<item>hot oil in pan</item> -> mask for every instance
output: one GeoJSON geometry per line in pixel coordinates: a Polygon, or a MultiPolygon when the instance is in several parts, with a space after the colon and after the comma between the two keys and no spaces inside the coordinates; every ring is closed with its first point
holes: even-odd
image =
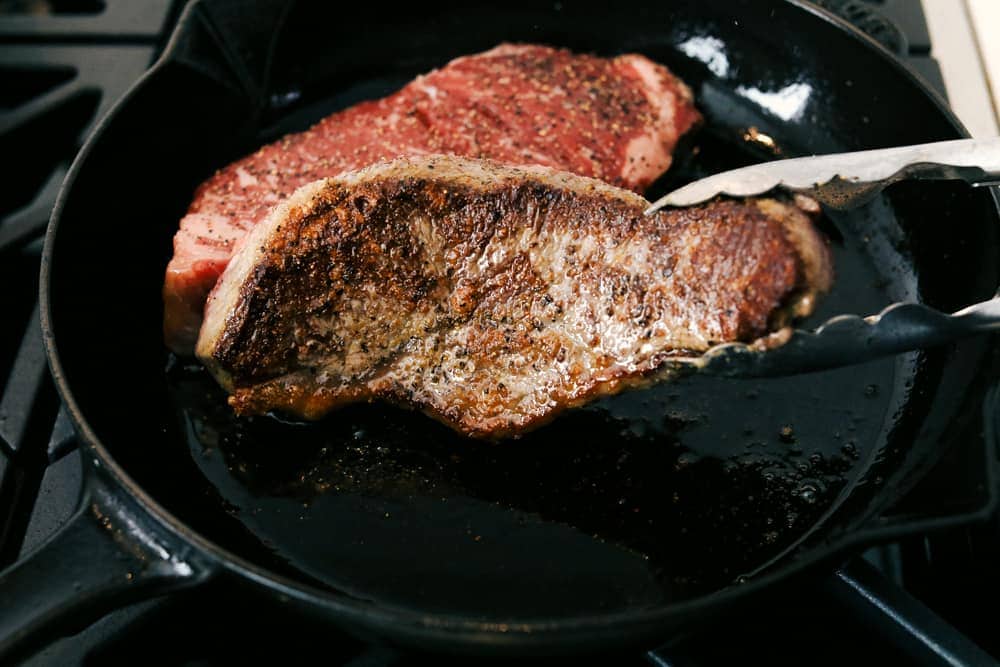
{"type": "MultiPolygon", "coordinates": [[[[211,378],[198,367],[175,368],[172,384],[194,459],[223,497],[232,514],[277,555],[308,576],[352,595],[430,610],[499,616],[544,616],[588,613],[683,598],[727,585],[785,550],[833,506],[841,490],[867,468],[904,397],[893,359],[851,368],[793,378],[753,381],[690,376],[648,390],[615,396],[567,414],[525,438],[496,445],[467,441],[422,415],[378,404],[347,408],[314,425],[287,423],[273,418],[235,419],[211,378]]],[[[905,290],[906,276],[886,276],[876,270],[865,235],[849,233],[834,241],[837,282],[813,321],[841,312],[875,312],[905,290]]],[[[698,162],[733,160],[733,142],[707,137],[698,162]]],[[[863,213],[837,221],[842,230],[865,224],[863,213]]]]}

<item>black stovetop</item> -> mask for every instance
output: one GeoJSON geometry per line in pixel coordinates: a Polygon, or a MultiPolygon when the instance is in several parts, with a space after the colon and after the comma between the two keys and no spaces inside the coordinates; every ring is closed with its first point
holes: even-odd
{"type": "MultiPolygon", "coordinates": [[[[82,464],[71,424],[60,407],[46,369],[37,312],[37,279],[42,231],[68,165],[90,127],[153,61],[179,12],[181,3],[163,0],[0,0],[0,154],[8,158],[0,196],[0,312],[6,314],[0,327],[0,379],[7,378],[0,399],[0,568],[14,562],[49,537],[74,510],[81,487],[82,464]],[[11,169],[9,156],[16,156],[17,169],[11,169]]],[[[758,614],[725,621],[648,654],[594,657],[586,663],[688,665],[743,662],[779,665],[866,663],[989,664],[1000,652],[1000,639],[990,614],[978,613],[979,601],[996,599],[1000,589],[1000,523],[914,537],[867,552],[838,571],[779,597],[758,614]]],[[[145,602],[111,613],[78,634],[55,641],[30,660],[31,665],[135,664],[208,665],[254,662],[301,662],[316,654],[332,665],[407,665],[444,662],[440,657],[415,656],[336,634],[327,626],[288,621],[277,613],[245,602],[240,591],[221,584],[145,602]]],[[[892,50],[944,95],[944,86],[937,64],[930,55],[930,40],[919,0],[816,0],[854,22],[892,50]]],[[[967,462],[945,460],[933,474],[943,479],[967,462]]]]}

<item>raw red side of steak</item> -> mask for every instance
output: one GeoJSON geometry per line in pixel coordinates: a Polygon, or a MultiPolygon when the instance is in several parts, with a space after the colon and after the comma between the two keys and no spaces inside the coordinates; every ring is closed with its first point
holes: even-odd
{"type": "Polygon", "coordinates": [[[542,46],[505,44],[483,53],[456,59],[440,69],[419,77],[389,98],[365,102],[325,118],[305,132],[289,135],[218,171],[199,187],[174,239],[174,255],[167,268],[163,293],[165,306],[164,328],[166,342],[176,353],[189,354],[200,330],[205,300],[245,233],[263,219],[274,205],[306,183],[393,158],[441,153],[491,159],[512,164],[540,164],[604,180],[612,184],[640,192],[668,168],[677,139],[700,120],[689,89],[665,68],[638,54],[606,59],[542,46]]]}

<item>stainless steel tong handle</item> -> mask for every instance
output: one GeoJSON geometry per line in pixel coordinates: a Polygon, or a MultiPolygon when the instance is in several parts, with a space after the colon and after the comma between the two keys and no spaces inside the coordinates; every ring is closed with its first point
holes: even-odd
{"type": "Polygon", "coordinates": [[[728,171],[695,181],[660,198],[647,209],[647,215],[665,206],[687,206],[703,202],[717,195],[744,196],[759,195],[779,187],[809,195],[829,207],[837,209],[851,208],[863,203],[891,184],[903,180],[963,180],[975,186],[1000,184],[1000,137],[984,139],[962,139],[901,147],[779,160],[728,171]]]}
{"type": "MultiPolygon", "coordinates": [[[[665,195],[649,207],[647,214],[666,206],[686,206],[703,202],[717,195],[746,196],[762,194],[779,187],[808,195],[833,209],[848,209],[865,203],[890,184],[903,180],[963,180],[974,186],[1000,185],[1000,137],[987,139],[965,139],[894,148],[774,161],[717,174],[697,181],[665,195]]],[[[792,330],[785,340],[749,344],[731,343],[717,346],[690,362],[705,371],[726,376],[747,377],[779,376],[849,365],[903,352],[936,346],[979,333],[1000,330],[1000,295],[948,315],[918,303],[895,303],[876,315],[865,317],[849,314],[835,316],[812,331],[792,330]]]]}

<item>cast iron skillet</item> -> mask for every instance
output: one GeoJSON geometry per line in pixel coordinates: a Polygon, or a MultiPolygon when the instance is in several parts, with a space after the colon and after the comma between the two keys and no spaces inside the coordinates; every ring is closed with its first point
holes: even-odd
{"type": "MultiPolygon", "coordinates": [[[[161,342],[159,290],[173,232],[197,182],[230,159],[352,102],[387,93],[422,71],[505,40],[542,42],[605,54],[637,50],[669,66],[691,84],[708,124],[658,189],[725,167],[773,156],[890,146],[960,137],[964,131],[938,99],[880,48],[841,22],[801,2],[708,0],[617,4],[613,13],[598,3],[505,2],[503,10],[453,3],[384,12],[381,7],[204,0],[188,6],[162,58],[100,125],[75,162],[52,216],[43,259],[41,301],[46,343],[56,384],[80,434],[88,479],[79,511],[63,530],[24,563],[0,575],[0,654],[25,650],[44,636],[127,601],[215,579],[258,590],[261,602],[319,616],[364,636],[431,649],[501,653],[554,653],[649,644],[745,603],[871,540],[970,517],[944,514],[918,522],[887,519],[890,508],[948,447],[969,446],[982,426],[983,399],[992,399],[989,338],[830,372],[762,383],[694,377],[577,410],[523,440],[494,446],[466,442],[422,416],[373,404],[345,410],[318,425],[231,418],[220,393],[196,366],[167,356],[161,342]]],[[[916,297],[946,311],[993,296],[998,282],[997,206],[991,195],[956,184],[900,184],[865,209],[826,222],[837,261],[838,284],[817,315],[872,311],[893,300],[916,297]]]]}

